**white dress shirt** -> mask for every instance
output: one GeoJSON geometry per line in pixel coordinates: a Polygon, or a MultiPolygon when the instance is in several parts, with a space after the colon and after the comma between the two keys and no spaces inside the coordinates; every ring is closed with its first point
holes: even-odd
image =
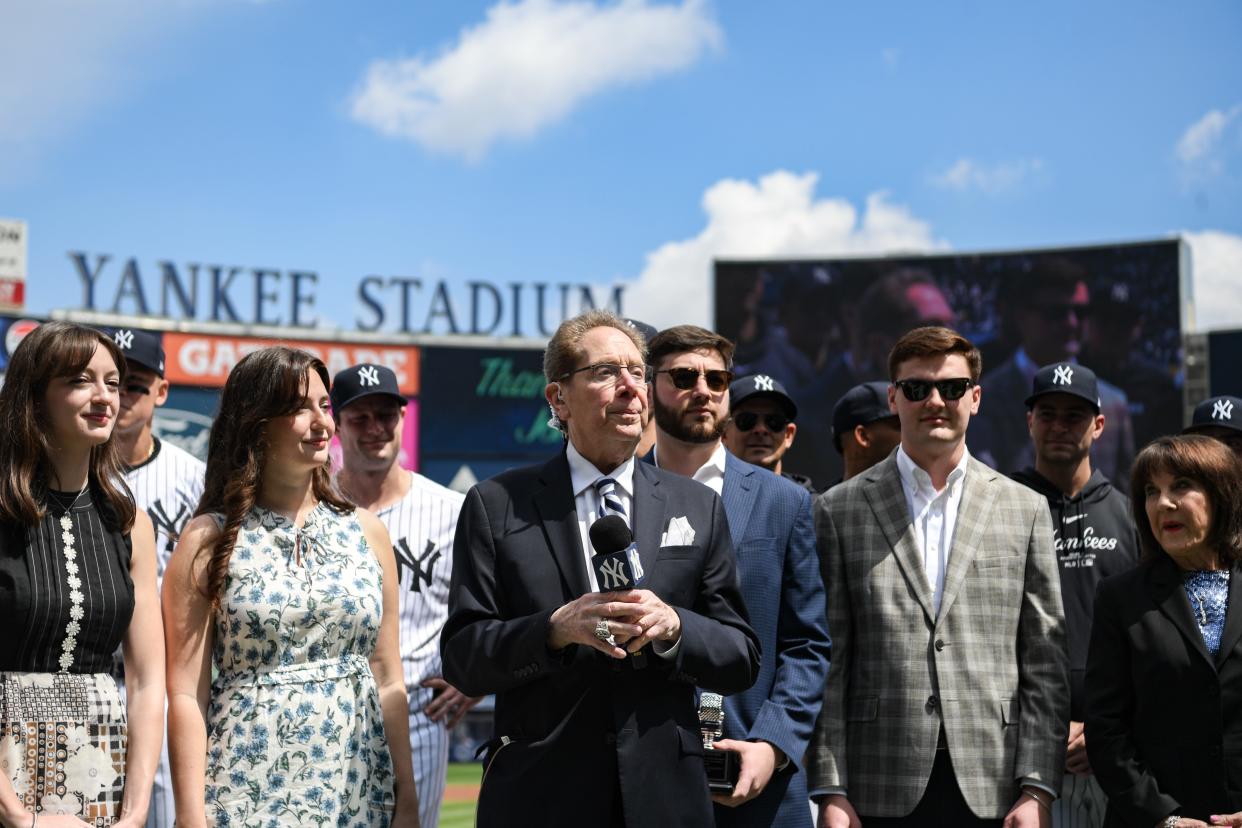
{"type": "Polygon", "coordinates": [[[938,491],[934,488],[929,474],[917,465],[899,445],[896,459],[903,489],[929,585],[933,593],[933,606],[938,615],[943,593],[945,574],[951,550],[958,510],[961,502],[964,478],[970,454],[964,451],[962,458],[948,476],[945,487],[938,491]]]}
{"type": "Polygon", "coordinates": [[[635,457],[631,457],[607,474],[601,473],[597,467],[582,456],[570,440],[566,450],[584,559],[591,591],[598,591],[598,584],[591,561],[594,551],[589,538],[589,528],[601,515],[601,500],[594,485],[597,480],[607,477],[615,481],[615,497],[625,509],[626,520],[633,530],[633,480],[635,457]]]}
{"type": "MultiPolygon", "coordinates": [[[[726,450],[722,442],[721,442],[708,460],[692,475],[692,479],[705,485],[712,489],[718,496],[722,496],[725,470],[726,466],[726,450]]],[[[654,464],[659,468],[658,448],[652,447],[654,464]]]]}

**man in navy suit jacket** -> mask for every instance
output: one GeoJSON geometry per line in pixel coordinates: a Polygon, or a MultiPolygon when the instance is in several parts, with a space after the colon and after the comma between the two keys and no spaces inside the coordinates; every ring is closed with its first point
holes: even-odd
{"type": "Polygon", "coordinates": [[[544,464],[512,470],[477,485],[468,492],[457,526],[447,622],[440,639],[445,679],[471,696],[496,693],[495,737],[490,744],[478,807],[479,826],[710,826],[713,821],[694,694],[696,685],[726,694],[750,688],[760,668],[759,645],[748,622],[721,500],[701,486],[634,460],[648,398],[645,347],[640,336],[609,312],[592,311],[562,323],[545,352],[546,398],[568,439],[564,451],[544,464]],[[643,577],[639,588],[601,594],[590,560],[589,528],[603,512],[623,516],[636,538],[643,577]]]}
{"type": "Polygon", "coordinates": [[[823,586],[816,549],[809,492],[796,484],[728,453],[720,440],[729,412],[729,383],[733,344],[723,337],[696,326],[676,326],[660,333],[649,342],[649,359],[655,371],[649,392],[657,426],[655,464],[703,483],[721,495],[737,557],[743,597],[764,654],[757,682],[748,690],[725,697],[725,738],[715,744],[741,754],[741,772],[732,796],[715,796],[717,826],[812,826],[802,759],[821,707],[830,655],[823,586]]]}

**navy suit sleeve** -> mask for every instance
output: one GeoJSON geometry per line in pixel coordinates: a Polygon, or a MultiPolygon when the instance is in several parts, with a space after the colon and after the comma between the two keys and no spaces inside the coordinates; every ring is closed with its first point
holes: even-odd
{"type": "Polygon", "coordinates": [[[761,739],[779,747],[795,766],[800,765],[821,709],[830,656],[830,644],[825,611],[825,595],[816,547],[809,492],[798,491],[795,516],[787,539],[783,563],[777,632],[776,675],[769,697],[762,705],[747,735],[747,739],[761,739]]]}
{"type": "Polygon", "coordinates": [[[449,616],[440,637],[444,679],[470,697],[508,690],[564,668],[574,654],[567,651],[561,658],[547,647],[547,629],[553,608],[517,618],[504,619],[497,585],[495,540],[489,515],[477,485],[467,495],[456,527],[449,598],[449,616]]]}
{"type": "Polygon", "coordinates": [[[711,530],[701,582],[692,609],[677,608],[681,623],[681,638],[672,669],[686,681],[723,695],[744,691],[754,683],[758,675],[760,660],[760,646],[758,638],[751,627],[741,594],[734,552],[722,503],[714,494],[711,498],[711,530]]]}

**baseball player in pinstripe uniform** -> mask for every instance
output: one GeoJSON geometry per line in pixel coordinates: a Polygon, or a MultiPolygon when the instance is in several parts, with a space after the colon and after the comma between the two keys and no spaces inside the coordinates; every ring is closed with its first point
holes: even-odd
{"type": "Polygon", "coordinates": [[[463,496],[401,467],[398,463],[406,399],[400,394],[395,374],[384,366],[363,364],[338,372],[330,391],[344,461],[337,477],[338,490],[355,503],[373,512],[387,526],[398,563],[400,583],[400,644],[410,703],[409,727],[421,826],[436,827],[445,787],[449,742],[448,732],[478,700],[465,696],[443,680],[438,639],[447,617],[454,534],[463,496]]]}
{"type": "MultiPolygon", "coordinates": [[[[150,516],[156,535],[157,574],[160,578],[183,527],[192,516],[202,492],[205,467],[201,461],[176,446],[158,439],[151,431],[155,410],[167,401],[169,384],[164,378],[164,353],[158,335],[137,329],[121,328],[111,332],[114,341],[126,357],[128,372],[125,386],[120,389],[120,409],[114,433],[120,456],[126,465],[125,480],[133,495],[136,505],[150,516]]],[[[147,822],[148,828],[172,828],[175,814],[166,738],[155,776],[147,822]]]]}
{"type": "Polygon", "coordinates": [[[971,343],[947,328],[929,327],[912,330],[898,341],[890,356],[889,404],[900,420],[901,443],[889,458],[822,495],[814,505],[817,537],[824,568],[833,656],[810,760],[810,794],[822,798],[820,828],[958,826],[1049,828],[1051,805],[1062,783],[1069,715],[1069,681],[1062,602],[1050,514],[1045,499],[971,458],[964,445],[968,422],[980,405],[981,356],[971,343]]]}

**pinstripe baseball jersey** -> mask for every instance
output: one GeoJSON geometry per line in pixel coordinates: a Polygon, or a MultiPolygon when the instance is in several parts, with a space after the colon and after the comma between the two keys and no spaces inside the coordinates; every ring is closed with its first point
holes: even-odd
{"type": "MultiPolygon", "coordinates": [[[[203,491],[205,464],[181,448],[153,436],[155,450],[146,461],[129,469],[124,476],[137,506],[147,512],[155,529],[157,576],[160,580],[181,531],[193,515],[203,491]]],[[[154,777],[146,828],[173,828],[175,813],[166,737],[162,743],[160,759],[154,777]]]]}
{"type": "Polygon", "coordinates": [[[168,442],[154,438],[154,451],[146,461],[129,469],[124,476],[138,507],[146,511],[150,517],[155,531],[157,566],[157,575],[160,579],[181,531],[191,518],[203,491],[205,464],[187,452],[168,442]]]}
{"type": "Polygon", "coordinates": [[[402,499],[376,513],[389,531],[398,568],[400,648],[409,701],[409,723],[412,762],[419,799],[420,825],[437,826],[444,793],[449,752],[449,734],[443,723],[430,720],[423,711],[436,695],[433,689],[419,686],[426,678],[442,676],[439,635],[446,620],[454,534],[464,496],[411,471],[411,488],[402,499]]]}
{"type": "Polygon", "coordinates": [[[377,512],[377,516],[388,528],[398,568],[400,592],[400,641],[404,675],[407,686],[413,688],[427,678],[441,675],[439,636],[446,619],[453,543],[457,519],[465,497],[416,473],[410,472],[411,486],[406,495],[394,504],[377,512]]]}

